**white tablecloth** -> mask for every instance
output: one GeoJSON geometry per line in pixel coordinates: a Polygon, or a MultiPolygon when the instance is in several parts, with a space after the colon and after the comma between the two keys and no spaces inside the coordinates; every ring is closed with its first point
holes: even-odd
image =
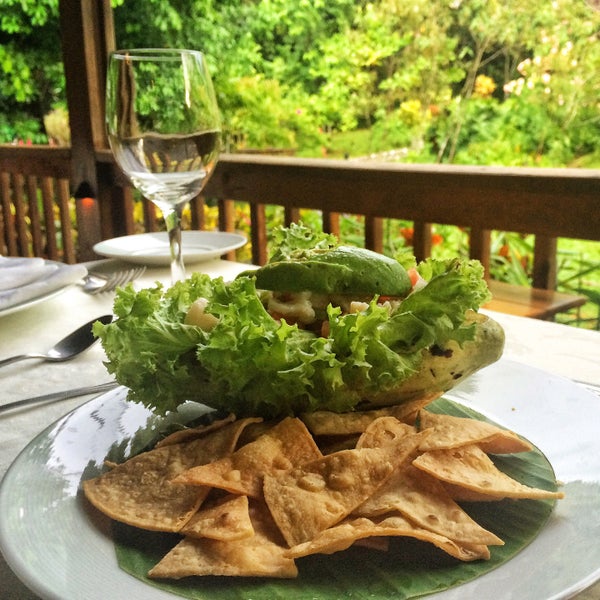
{"type": "MultiPolygon", "coordinates": [[[[600,388],[600,333],[578,329],[557,324],[493,313],[493,317],[505,328],[507,341],[504,357],[600,388]]],[[[79,286],[73,286],[58,296],[21,311],[0,317],[0,359],[17,354],[46,350],[66,334],[87,321],[112,311],[113,293],[93,296],[85,294],[79,286]]],[[[103,382],[111,380],[102,363],[104,356],[99,344],[72,361],[56,364],[44,363],[37,360],[29,360],[3,367],[0,371],[0,404],[11,401],[77,386],[103,382]]],[[[0,414],[0,477],[2,477],[13,460],[28,442],[55,420],[88,400],[92,396],[84,396],[51,404],[39,405],[0,414]]],[[[0,557],[0,597],[4,600],[32,600],[36,598],[11,572],[4,560],[0,557]]],[[[233,277],[248,266],[217,260],[198,264],[194,268],[214,276],[233,277]]],[[[155,281],[169,282],[168,269],[148,269],[144,277],[136,282],[136,287],[148,286],[155,281]]],[[[600,583],[576,597],[582,600],[600,599],[600,583]]],[[[107,261],[102,264],[107,268],[117,266],[114,261],[107,261]]]]}

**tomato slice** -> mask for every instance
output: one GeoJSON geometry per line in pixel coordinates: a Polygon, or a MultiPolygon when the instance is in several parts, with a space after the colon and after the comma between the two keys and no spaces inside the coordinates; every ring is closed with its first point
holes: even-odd
{"type": "Polygon", "coordinates": [[[418,271],[418,270],[414,267],[407,269],[407,274],[408,274],[413,288],[416,285],[420,278],[418,271]]]}

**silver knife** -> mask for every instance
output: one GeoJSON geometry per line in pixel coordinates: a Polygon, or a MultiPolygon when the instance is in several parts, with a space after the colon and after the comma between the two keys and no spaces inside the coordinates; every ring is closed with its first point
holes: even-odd
{"type": "Polygon", "coordinates": [[[116,381],[112,381],[101,384],[76,388],[71,389],[19,400],[0,405],[0,412],[31,404],[65,400],[71,398],[90,394],[103,392],[111,390],[119,385],[116,381]]]}

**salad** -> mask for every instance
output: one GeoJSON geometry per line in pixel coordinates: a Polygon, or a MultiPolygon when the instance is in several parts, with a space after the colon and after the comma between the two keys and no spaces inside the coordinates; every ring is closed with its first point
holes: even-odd
{"type": "Polygon", "coordinates": [[[216,409],[242,416],[273,418],[322,410],[345,412],[401,403],[423,394],[446,391],[467,376],[501,357],[505,337],[498,323],[476,311],[489,297],[481,263],[469,259],[427,260],[417,264],[412,256],[394,259],[363,249],[341,246],[332,235],[313,232],[302,224],[276,230],[270,263],[259,269],[245,272],[231,282],[197,273],[165,290],[161,284],[136,292],[131,286],[118,290],[114,305],[115,320],[109,324],[96,323],[94,330],[106,351],[108,371],[130,390],[129,398],[163,415],[187,401],[198,401],[216,409]]]}

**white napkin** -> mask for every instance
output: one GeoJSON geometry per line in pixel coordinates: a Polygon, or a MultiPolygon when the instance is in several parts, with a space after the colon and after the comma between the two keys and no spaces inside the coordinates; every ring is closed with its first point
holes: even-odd
{"type": "Polygon", "coordinates": [[[38,258],[0,257],[0,310],[4,310],[35,299],[42,297],[76,282],[86,275],[87,269],[82,265],[70,265],[38,258]]]}
{"type": "Polygon", "coordinates": [[[19,287],[27,284],[39,278],[44,269],[45,263],[44,259],[40,258],[10,258],[0,257],[0,291],[19,287]]]}

